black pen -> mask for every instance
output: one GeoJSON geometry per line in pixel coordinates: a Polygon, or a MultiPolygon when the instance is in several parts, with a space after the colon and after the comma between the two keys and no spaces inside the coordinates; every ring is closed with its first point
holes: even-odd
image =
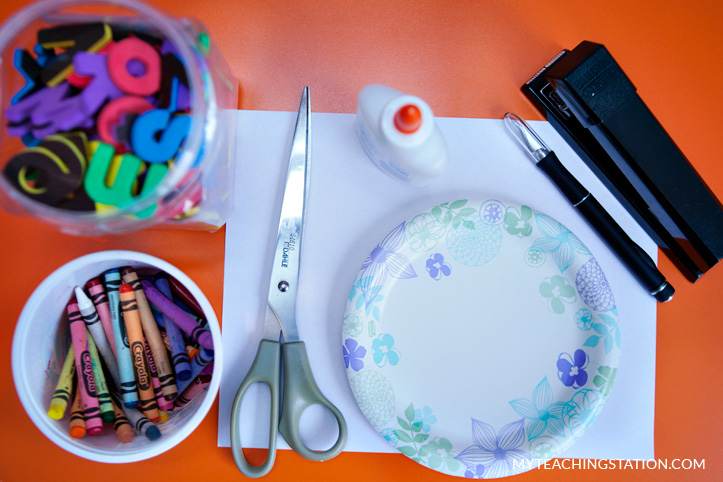
{"type": "Polygon", "coordinates": [[[562,164],[555,154],[529,126],[520,116],[508,112],[504,117],[505,126],[536,164],[549,177],[562,193],[598,233],[643,287],[661,303],[671,300],[675,290],[666,280],[647,253],[634,242],[590,193],[562,164]]]}

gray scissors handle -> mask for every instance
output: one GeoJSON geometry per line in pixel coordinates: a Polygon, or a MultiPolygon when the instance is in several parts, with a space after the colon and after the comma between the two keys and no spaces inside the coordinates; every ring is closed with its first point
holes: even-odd
{"type": "Polygon", "coordinates": [[[341,413],[320,391],[314,379],[309,363],[304,341],[286,343],[282,345],[284,372],[284,394],[279,431],[292,449],[304,458],[315,461],[324,461],[333,458],[343,450],[347,439],[347,428],[345,420],[341,413]],[[326,408],[333,414],[337,422],[339,435],[333,446],[325,451],[316,451],[309,448],[302,441],[299,428],[301,415],[309,406],[318,404],[326,408]]]}
{"type": "Polygon", "coordinates": [[[277,437],[279,422],[280,356],[280,342],[262,339],[252,366],[236,393],[232,407],[231,418],[231,446],[234,460],[239,470],[248,477],[257,478],[267,474],[271,469],[275,461],[277,437]],[[239,418],[242,401],[249,387],[256,383],[263,383],[268,386],[270,393],[271,408],[270,413],[269,440],[269,446],[266,460],[259,466],[252,465],[245,459],[242,449],[239,430],[239,418]]]}

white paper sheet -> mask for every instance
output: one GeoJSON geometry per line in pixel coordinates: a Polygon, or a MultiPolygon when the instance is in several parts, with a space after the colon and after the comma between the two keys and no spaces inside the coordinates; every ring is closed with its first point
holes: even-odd
{"type": "MultiPolygon", "coordinates": [[[[615,386],[601,414],[589,430],[564,456],[577,458],[650,459],[653,455],[656,302],[643,290],[599,238],[507,134],[501,120],[437,118],[450,152],[450,168],[425,189],[399,183],[378,170],[361,149],[354,128],[354,114],[312,114],[312,152],[310,191],[302,255],[297,320],[301,337],[306,342],[310,363],[321,391],[344,413],[349,427],[348,451],[395,452],[366,420],[357,406],[348,383],[342,356],[341,323],[351,285],[367,253],[400,221],[448,199],[494,197],[521,202],[556,218],[579,236],[597,258],[615,293],[622,336],[622,354],[615,386]]],[[[260,340],[283,187],[296,113],[240,111],[238,115],[238,142],[234,213],[227,223],[223,314],[224,378],[221,384],[218,446],[229,447],[230,412],[235,392],[250,366],[260,340]]],[[[657,260],[657,247],[547,122],[531,122],[531,126],[547,141],[570,171],[590,190],[635,241],[657,260]]],[[[266,447],[268,443],[268,390],[252,388],[242,406],[241,433],[244,447],[266,447]]],[[[324,411],[313,411],[302,418],[308,444],[314,448],[327,448],[333,440],[335,429],[312,433],[317,420],[332,425],[324,411]]],[[[289,448],[279,436],[278,448],[289,448]]]]}

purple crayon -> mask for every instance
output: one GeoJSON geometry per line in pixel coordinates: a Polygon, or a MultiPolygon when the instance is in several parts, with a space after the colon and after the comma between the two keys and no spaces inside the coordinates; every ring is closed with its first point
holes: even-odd
{"type": "Polygon", "coordinates": [[[172,321],[192,339],[208,350],[213,350],[213,341],[211,333],[206,329],[202,327],[187,313],[177,306],[157,289],[149,281],[144,279],[141,283],[145,294],[149,301],[165,314],[172,321]]]}
{"type": "Polygon", "coordinates": [[[102,431],[102,420],[100,416],[100,411],[97,386],[93,375],[92,360],[89,349],[86,326],[77,304],[74,299],[67,305],[68,321],[73,345],[78,383],[78,387],[80,391],[86,427],[86,434],[91,435],[99,435],[102,431]]]}
{"type": "Polygon", "coordinates": [[[210,362],[203,370],[181,394],[177,398],[174,402],[174,407],[179,408],[186,406],[200,393],[210,384],[213,370],[213,362],[210,362]]]}
{"type": "MultiPolygon", "coordinates": [[[[177,383],[191,379],[191,367],[188,356],[185,349],[185,344],[182,333],[178,326],[174,323],[164,314],[162,317],[168,340],[172,357],[172,362],[174,366],[177,379],[177,383]]],[[[167,275],[161,275],[160,273],[155,276],[155,285],[158,290],[168,298],[172,300],[172,295],[167,275]]]]}
{"type": "Polygon", "coordinates": [[[209,351],[202,347],[198,354],[190,361],[191,369],[191,375],[190,380],[177,382],[177,386],[179,393],[182,393],[195,378],[200,375],[207,365],[213,361],[213,352],[209,351]]]}

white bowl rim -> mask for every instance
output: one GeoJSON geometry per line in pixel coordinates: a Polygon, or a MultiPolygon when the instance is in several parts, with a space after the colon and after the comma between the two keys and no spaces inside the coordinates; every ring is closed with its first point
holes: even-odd
{"type": "Polygon", "coordinates": [[[141,461],[154,457],[174,447],[194,431],[211,409],[219,390],[222,373],[222,363],[223,359],[220,327],[217,316],[210,303],[199,287],[180,269],[161,259],[148,254],[127,250],[106,250],[85,255],[70,261],[55,270],[38,285],[26,302],[18,319],[13,338],[12,349],[12,372],[16,391],[27,414],[39,430],[58,446],[75,455],[94,461],[108,463],[125,463],[141,461]],[[20,369],[25,354],[26,346],[22,342],[27,336],[36,308],[39,304],[36,300],[42,297],[45,291],[62,280],[64,274],[88,264],[118,260],[120,268],[127,261],[142,263],[163,270],[175,278],[190,291],[203,310],[214,344],[214,367],[207,393],[201,404],[185,423],[172,434],[165,434],[151,444],[141,447],[137,450],[120,453],[111,453],[105,449],[88,447],[70,443],[70,435],[62,433],[48,416],[43,407],[38,408],[37,398],[31,394],[25,379],[25,370],[20,369]]]}

